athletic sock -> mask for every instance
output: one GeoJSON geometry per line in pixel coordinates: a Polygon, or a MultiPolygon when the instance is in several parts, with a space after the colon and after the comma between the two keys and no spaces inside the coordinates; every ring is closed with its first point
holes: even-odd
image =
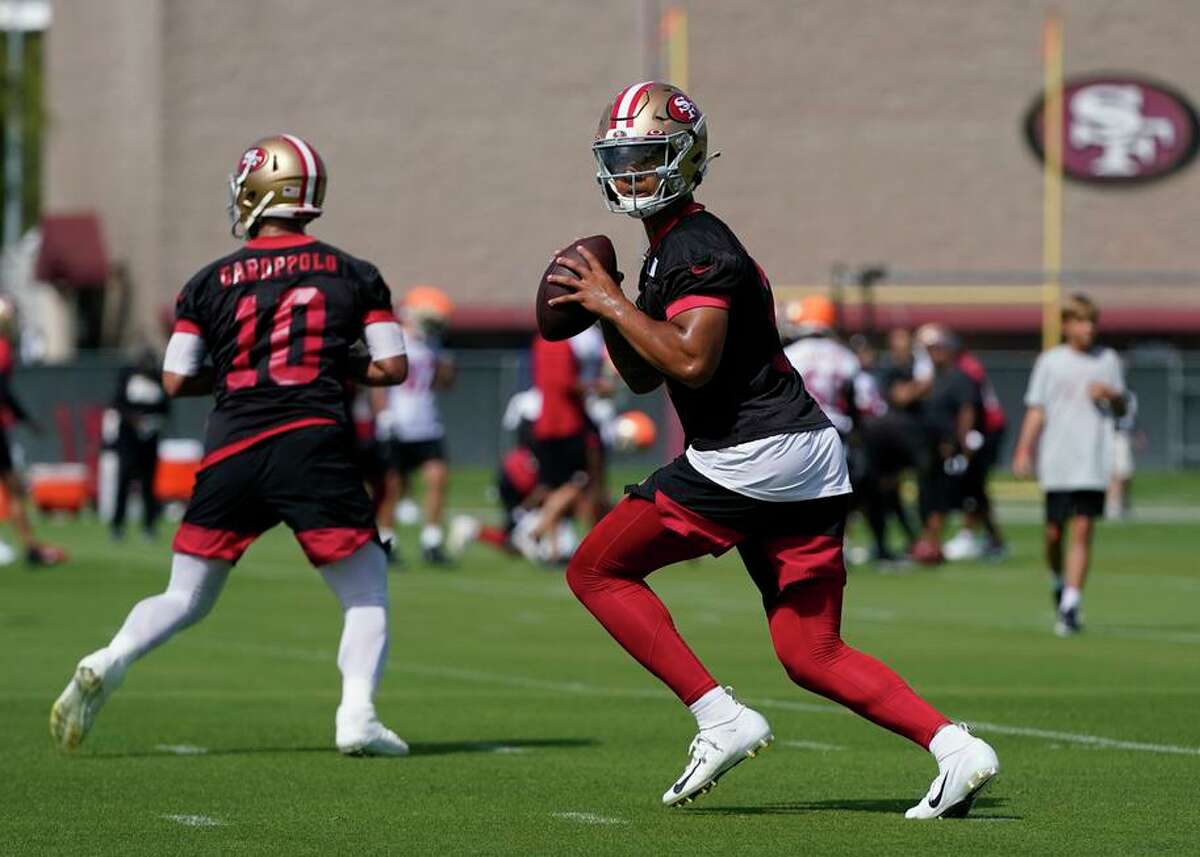
{"type": "Polygon", "coordinates": [[[1062,613],[1073,609],[1077,609],[1081,601],[1082,594],[1079,588],[1067,585],[1063,588],[1060,600],[1059,608],[1062,613]]]}
{"type": "Polygon", "coordinates": [[[430,550],[439,548],[442,546],[444,538],[443,528],[439,525],[435,524],[426,524],[422,529],[420,536],[420,543],[423,550],[430,550]]]}
{"type": "Polygon", "coordinates": [[[704,730],[727,722],[736,717],[742,707],[723,686],[714,687],[688,706],[695,718],[699,729],[704,730]]]}
{"type": "Polygon", "coordinates": [[[940,767],[949,756],[967,746],[971,740],[970,734],[956,724],[950,723],[942,727],[934,736],[929,745],[929,750],[936,760],[940,767]]]}

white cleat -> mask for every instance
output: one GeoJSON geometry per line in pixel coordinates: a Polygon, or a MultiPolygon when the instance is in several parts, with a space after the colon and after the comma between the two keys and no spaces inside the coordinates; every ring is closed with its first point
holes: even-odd
{"type": "MultiPolygon", "coordinates": [[[[994,780],[1000,769],[998,758],[992,747],[979,738],[971,737],[965,746],[946,757],[939,765],[940,771],[933,781],[927,794],[919,803],[906,811],[906,819],[963,818],[968,815],[978,795],[994,780]]],[[[960,728],[967,729],[963,724],[957,724],[960,728]]]]}
{"type": "Polygon", "coordinates": [[[344,755],[361,756],[405,756],[409,754],[409,747],[406,742],[381,723],[373,710],[369,709],[345,713],[339,707],[336,719],[336,742],[338,750],[344,755]]]}
{"type": "Polygon", "coordinates": [[[89,655],[80,661],[69,683],[53,705],[50,714],[50,734],[55,743],[65,750],[75,750],[83,741],[92,727],[97,714],[113,691],[119,687],[124,677],[124,670],[109,660],[104,649],[89,655]]]}
{"type": "Polygon", "coordinates": [[[773,735],[766,719],[756,711],[740,705],[740,711],[734,718],[722,724],[699,731],[689,747],[689,761],[678,781],[662,795],[662,802],[668,806],[679,806],[689,803],[711,790],[722,776],[744,760],[754,757],[772,742],[773,735]]]}
{"type": "Polygon", "coordinates": [[[970,530],[964,528],[959,530],[955,535],[944,543],[942,547],[943,555],[947,561],[954,561],[975,560],[983,557],[986,549],[986,539],[970,530]]]}

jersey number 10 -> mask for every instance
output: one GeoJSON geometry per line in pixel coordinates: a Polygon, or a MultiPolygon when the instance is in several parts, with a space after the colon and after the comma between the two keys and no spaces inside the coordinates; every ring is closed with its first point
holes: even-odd
{"type": "MultiPolygon", "coordinates": [[[[326,317],[325,295],[315,287],[306,286],[292,289],[284,293],[275,310],[269,337],[268,375],[272,383],[289,386],[311,383],[319,375],[319,363],[326,317]],[[298,307],[304,307],[299,363],[290,363],[293,321],[298,307]]],[[[259,319],[257,295],[251,294],[241,298],[236,306],[237,350],[225,383],[227,391],[255,387],[259,382],[259,366],[251,366],[251,350],[255,344],[259,319]]]]}

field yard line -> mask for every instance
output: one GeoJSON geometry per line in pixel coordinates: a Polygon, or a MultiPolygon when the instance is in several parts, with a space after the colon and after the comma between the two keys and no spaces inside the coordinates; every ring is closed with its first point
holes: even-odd
{"type": "Polygon", "coordinates": [[[166,814],[161,817],[167,820],[175,822],[184,826],[193,827],[215,827],[224,825],[223,821],[204,815],[178,814],[166,814]]]}
{"type": "MultiPolygon", "coordinates": [[[[660,690],[606,687],[583,682],[562,682],[493,672],[432,665],[405,664],[390,667],[401,672],[572,694],[610,697],[658,699],[669,698],[666,691],[660,690]]],[[[981,731],[1066,742],[1105,748],[1164,754],[1200,756],[1200,747],[1135,742],[1082,733],[1074,733],[972,720],[967,720],[981,731]]],[[[337,658],[332,651],[302,649],[291,647],[233,644],[209,641],[207,645],[275,655],[287,658],[332,662],[337,658]]],[[[746,700],[762,707],[772,707],[808,713],[837,714],[852,714],[849,710],[833,705],[754,697],[746,700]]]]}
{"type": "Polygon", "coordinates": [[[624,819],[600,815],[588,812],[569,811],[551,813],[552,817],[564,820],[581,822],[581,823],[597,825],[623,825],[629,823],[624,819]]]}
{"type": "Polygon", "coordinates": [[[799,749],[807,749],[821,751],[840,751],[848,749],[844,746],[815,741],[803,740],[789,740],[781,742],[784,746],[799,749]]]}

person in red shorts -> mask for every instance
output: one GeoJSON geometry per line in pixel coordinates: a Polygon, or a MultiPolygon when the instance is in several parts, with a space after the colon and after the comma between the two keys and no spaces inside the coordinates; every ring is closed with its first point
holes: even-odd
{"type": "Polygon", "coordinates": [[[553,279],[573,291],[553,303],[577,303],[600,318],[610,355],[631,390],[642,394],[664,383],[687,436],[685,453],[641,482],[588,534],[568,565],[567,583],[586,608],[632,656],[670,688],[695,716],[698,728],[684,770],[661,798],[667,806],[685,803],[710,789],[719,777],[772,741],[771,727],[760,713],[742,704],[711,675],[678,633],[665,606],[644,581],[651,572],[670,564],[736,548],[762,596],[774,648],[791,680],[932,751],[939,770],[927,794],[905,814],[911,818],[965,815],[979,791],[995,776],[1000,765],[992,748],[923,700],[891,668],[843,643],[840,628],[845,570],[841,546],[850,490],[842,441],[783,354],[768,280],[727,225],[694,201],[692,194],[708,167],[706,118],[686,94],[667,83],[645,82],[626,87],[603,112],[593,149],[607,207],[643,220],[649,240],[634,304],[595,259],[580,247],[584,262],[559,258],[574,274],[553,279]]]}
{"type": "Polygon", "coordinates": [[[170,396],[214,394],[215,405],[207,420],[204,456],[191,499],[174,540],[171,573],[166,591],[138,602],[108,645],[82,658],[50,713],[50,733],[58,745],[71,750],[84,741],[99,711],[132,664],[209,613],[241,555],[263,532],[284,521],[341,604],[344,622],[337,660],[342,676],[342,696],[335,718],[336,748],[348,755],[406,755],[409,746],[378,719],[373,701],[388,649],[386,559],[358,463],[345,386],[352,380],[370,387],[401,384],[408,372],[404,336],[393,313],[389,289],[375,266],[305,234],[306,224],[321,215],[327,177],[322,159],[303,138],[283,133],[257,141],[244,152],[230,184],[233,235],[246,242],[234,252],[204,267],[185,285],[177,300],[175,325],[164,359],[162,385],[170,396]]]}

